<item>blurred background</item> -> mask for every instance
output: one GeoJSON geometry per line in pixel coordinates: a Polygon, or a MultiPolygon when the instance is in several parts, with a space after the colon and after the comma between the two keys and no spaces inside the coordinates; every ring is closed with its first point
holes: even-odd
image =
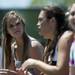
{"type": "MultiPolygon", "coordinates": [[[[36,25],[37,23],[38,14],[39,14],[41,8],[47,5],[58,5],[64,9],[66,11],[68,6],[70,6],[73,2],[74,4],[75,0],[0,0],[0,29],[2,25],[1,26],[2,19],[5,13],[11,10],[15,10],[16,11],[20,14],[21,14],[21,17],[22,15],[24,19],[25,17],[26,23],[26,30],[28,34],[34,37],[39,40],[43,45],[45,41],[38,33],[38,30],[36,25]]],[[[0,35],[1,33],[1,28],[0,30],[0,35]]]]}

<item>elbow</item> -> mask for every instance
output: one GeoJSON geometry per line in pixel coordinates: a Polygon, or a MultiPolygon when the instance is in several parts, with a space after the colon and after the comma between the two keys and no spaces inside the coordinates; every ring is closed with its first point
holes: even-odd
{"type": "Polygon", "coordinates": [[[57,75],[69,75],[69,67],[65,67],[67,66],[63,67],[57,67],[57,71],[56,69],[57,72],[57,75]]]}

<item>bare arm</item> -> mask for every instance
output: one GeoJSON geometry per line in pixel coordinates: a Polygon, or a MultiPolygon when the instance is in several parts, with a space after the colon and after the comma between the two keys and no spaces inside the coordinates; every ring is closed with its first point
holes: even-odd
{"type": "Polygon", "coordinates": [[[51,74],[52,75],[68,75],[69,73],[69,63],[68,65],[69,61],[69,56],[70,48],[72,41],[73,37],[73,33],[68,31],[66,32],[65,32],[59,40],[58,43],[58,54],[57,65],[56,66],[52,66],[45,63],[39,60],[29,59],[23,64],[21,68],[23,69],[21,70],[23,70],[29,67],[33,67],[38,69],[43,72],[49,75],[51,74]]]}

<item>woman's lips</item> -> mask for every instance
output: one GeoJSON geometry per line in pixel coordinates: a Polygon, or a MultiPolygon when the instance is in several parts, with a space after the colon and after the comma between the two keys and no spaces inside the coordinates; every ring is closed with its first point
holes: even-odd
{"type": "Polygon", "coordinates": [[[15,33],[20,33],[20,31],[15,31],[15,33]]]}

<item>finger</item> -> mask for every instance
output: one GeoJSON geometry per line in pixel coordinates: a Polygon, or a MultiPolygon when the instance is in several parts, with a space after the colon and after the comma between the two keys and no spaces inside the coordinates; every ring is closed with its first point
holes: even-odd
{"type": "Polygon", "coordinates": [[[28,70],[26,68],[26,75],[28,75],[28,70]]]}
{"type": "Polygon", "coordinates": [[[20,70],[24,71],[25,69],[25,68],[21,66],[19,69],[20,70]]]}
{"type": "Polygon", "coordinates": [[[29,75],[27,70],[25,70],[24,73],[25,75],[29,75]]]}

